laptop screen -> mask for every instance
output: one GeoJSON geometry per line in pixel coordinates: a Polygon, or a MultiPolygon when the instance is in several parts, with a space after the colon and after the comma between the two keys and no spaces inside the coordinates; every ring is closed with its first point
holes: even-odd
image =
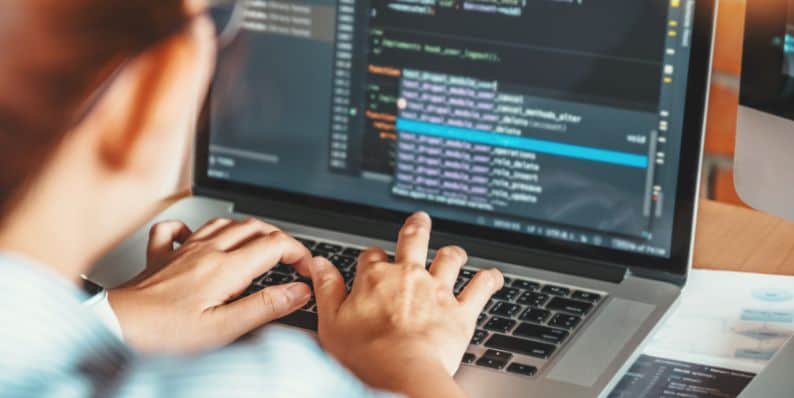
{"type": "Polygon", "coordinates": [[[671,256],[695,0],[249,0],[241,35],[221,54],[211,96],[207,177],[397,211],[427,210],[436,218],[564,242],[664,258],[671,256]]]}

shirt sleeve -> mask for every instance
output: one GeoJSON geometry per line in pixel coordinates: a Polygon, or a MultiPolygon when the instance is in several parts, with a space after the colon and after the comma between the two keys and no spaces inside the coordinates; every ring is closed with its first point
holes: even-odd
{"type": "Polygon", "coordinates": [[[108,396],[113,397],[165,397],[169,398],[250,397],[330,398],[397,397],[392,394],[371,389],[321,350],[314,339],[298,331],[272,326],[264,333],[246,342],[205,355],[189,357],[151,358],[141,358],[128,367],[108,396]]]}
{"type": "MultiPolygon", "coordinates": [[[[16,256],[0,253],[0,289],[4,294],[0,304],[0,397],[87,398],[211,398],[220,397],[351,398],[392,397],[392,394],[371,389],[322,350],[314,339],[304,332],[277,326],[270,326],[242,341],[212,352],[190,355],[143,355],[133,351],[108,329],[107,324],[85,306],[86,296],[74,286],[43,266],[16,256]]],[[[187,335],[192,330],[186,329],[179,331],[187,335]]],[[[102,303],[101,295],[93,304],[102,303]]]]}
{"type": "Polygon", "coordinates": [[[123,341],[123,334],[120,323],[110,304],[107,290],[103,289],[98,293],[87,300],[83,302],[83,306],[91,310],[108,329],[118,338],[123,341]]]}

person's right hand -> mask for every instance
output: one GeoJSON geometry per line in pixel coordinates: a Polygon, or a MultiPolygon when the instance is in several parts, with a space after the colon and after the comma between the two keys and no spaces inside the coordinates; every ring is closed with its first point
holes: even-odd
{"type": "Polygon", "coordinates": [[[429,270],[425,268],[431,227],[430,217],[424,213],[418,213],[408,218],[400,233],[396,251],[396,264],[388,263],[386,252],[376,247],[361,253],[352,290],[348,296],[341,274],[326,260],[316,257],[310,265],[319,314],[319,339],[324,348],[364,381],[374,387],[402,393],[412,396],[456,396],[462,394],[450,376],[456,372],[475,329],[478,316],[492,295],[502,287],[504,282],[501,273],[496,269],[479,271],[457,298],[452,292],[461,267],[467,262],[467,253],[459,247],[446,247],[439,250],[429,270]]]}

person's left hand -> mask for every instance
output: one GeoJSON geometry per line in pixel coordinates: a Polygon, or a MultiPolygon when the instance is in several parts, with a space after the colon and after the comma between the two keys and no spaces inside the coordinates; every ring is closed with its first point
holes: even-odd
{"type": "Polygon", "coordinates": [[[234,221],[218,218],[192,233],[182,222],[171,221],[158,224],[151,228],[147,259],[147,269],[139,276],[120,288],[108,291],[110,303],[120,322],[125,340],[136,349],[147,352],[192,352],[210,349],[225,345],[265,323],[282,317],[300,308],[308,302],[311,292],[307,285],[299,282],[266,288],[245,298],[233,302],[229,301],[240,295],[254,278],[265,273],[279,263],[292,264],[301,275],[309,275],[310,251],[299,242],[275,227],[257,220],[234,221]],[[182,245],[175,250],[174,243],[182,245]]]}

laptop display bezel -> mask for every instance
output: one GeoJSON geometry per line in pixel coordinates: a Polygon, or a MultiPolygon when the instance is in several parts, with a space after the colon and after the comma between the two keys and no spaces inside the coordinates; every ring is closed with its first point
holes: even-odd
{"type": "MultiPolygon", "coordinates": [[[[441,219],[434,220],[434,229],[455,236],[472,236],[482,240],[498,242],[500,247],[511,247],[517,252],[530,250],[534,252],[540,251],[605,263],[682,276],[686,276],[690,262],[695,222],[694,218],[698,195],[697,190],[705,122],[706,106],[711,59],[715,9],[714,0],[696,0],[691,41],[691,57],[685,109],[682,146],[680,161],[670,257],[664,258],[586,245],[441,219]]],[[[210,137],[208,98],[198,125],[194,162],[194,183],[197,188],[212,192],[220,192],[239,197],[256,198],[311,209],[326,209],[342,216],[362,217],[391,224],[400,223],[408,214],[392,210],[242,183],[208,176],[208,164],[210,137]]],[[[308,216],[299,221],[307,225],[313,225],[312,218],[308,216]]],[[[352,226],[348,233],[363,234],[367,233],[352,226]]]]}

